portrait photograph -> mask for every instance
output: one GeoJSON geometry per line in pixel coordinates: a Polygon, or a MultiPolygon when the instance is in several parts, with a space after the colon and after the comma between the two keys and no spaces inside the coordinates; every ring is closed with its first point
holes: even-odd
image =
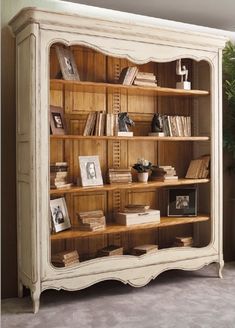
{"type": "Polygon", "coordinates": [[[79,156],[79,163],[81,175],[81,182],[82,186],[86,187],[89,186],[98,186],[103,185],[103,181],[100,167],[99,158],[98,156],[79,156]]]}
{"type": "Polygon", "coordinates": [[[72,51],[68,48],[65,48],[61,46],[56,46],[56,51],[60,66],[62,75],[64,80],[75,80],[79,81],[80,80],[79,75],[75,61],[72,51]]]}
{"type": "Polygon", "coordinates": [[[63,196],[62,198],[58,198],[56,199],[50,200],[50,204],[51,214],[53,224],[54,232],[59,232],[67,229],[71,227],[71,225],[65,200],[65,199],[63,196]]]}
{"type": "Polygon", "coordinates": [[[62,107],[52,106],[50,106],[50,129],[52,134],[55,135],[64,135],[65,133],[65,124],[64,115],[64,111],[62,107]]]}
{"type": "Polygon", "coordinates": [[[173,188],[168,190],[168,216],[196,216],[197,214],[197,189],[195,188],[190,188],[186,187],[188,188],[173,188]]]}

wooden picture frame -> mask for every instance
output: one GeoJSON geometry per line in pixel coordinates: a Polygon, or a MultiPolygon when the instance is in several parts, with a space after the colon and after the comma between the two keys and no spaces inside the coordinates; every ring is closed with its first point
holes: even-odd
{"type": "Polygon", "coordinates": [[[50,125],[51,133],[54,135],[64,135],[66,131],[65,124],[64,115],[64,111],[62,107],[52,106],[50,106],[50,125]]]}
{"type": "Polygon", "coordinates": [[[172,188],[168,190],[168,200],[167,215],[170,216],[197,216],[197,188],[195,187],[188,187],[186,188],[172,188]]]}
{"type": "Polygon", "coordinates": [[[78,81],[80,80],[79,75],[75,61],[72,51],[68,48],[64,48],[63,46],[56,46],[56,52],[59,62],[62,74],[64,80],[74,80],[78,81]]]}
{"type": "Polygon", "coordinates": [[[80,168],[81,182],[82,186],[86,187],[93,186],[102,186],[103,184],[103,180],[101,172],[100,164],[98,156],[79,156],[79,164],[80,168]]]}
{"type": "Polygon", "coordinates": [[[53,231],[57,233],[58,232],[71,228],[71,223],[69,217],[67,208],[66,204],[65,199],[63,196],[62,198],[58,198],[51,200],[50,199],[50,204],[51,214],[53,226],[53,231]]]}

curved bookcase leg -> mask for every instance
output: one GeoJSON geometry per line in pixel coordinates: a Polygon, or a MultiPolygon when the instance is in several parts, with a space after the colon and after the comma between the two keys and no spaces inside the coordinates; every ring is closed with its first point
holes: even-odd
{"type": "Polygon", "coordinates": [[[18,296],[19,298],[23,298],[23,285],[20,279],[18,282],[18,296]]]}
{"type": "Polygon", "coordinates": [[[224,266],[224,261],[223,260],[218,263],[219,267],[218,269],[219,269],[218,273],[220,278],[223,279],[222,271],[224,266]]]}
{"type": "Polygon", "coordinates": [[[36,289],[37,290],[31,290],[31,296],[33,303],[33,311],[35,315],[39,310],[40,302],[40,291],[36,289]]]}

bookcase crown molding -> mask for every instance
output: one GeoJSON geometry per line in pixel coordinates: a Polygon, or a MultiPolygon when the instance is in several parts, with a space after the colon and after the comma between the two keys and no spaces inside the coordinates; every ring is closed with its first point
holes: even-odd
{"type": "Polygon", "coordinates": [[[196,48],[207,51],[216,51],[223,48],[228,39],[226,36],[216,34],[217,29],[210,29],[212,33],[204,33],[195,31],[195,26],[190,30],[190,24],[185,24],[184,28],[167,27],[167,20],[160,20],[162,24],[159,24],[159,19],[150,18],[148,22],[142,22],[141,17],[148,18],[140,15],[131,15],[132,19],[126,19],[126,13],[121,14],[119,19],[115,18],[105,17],[98,14],[96,18],[85,13],[76,12],[70,13],[50,11],[33,7],[29,7],[21,10],[9,23],[14,34],[18,33],[26,26],[33,23],[39,25],[41,29],[49,29],[61,31],[75,32],[79,34],[96,35],[94,36],[105,35],[108,37],[136,41],[157,43],[158,44],[165,44],[187,48],[196,48]],[[166,26],[161,26],[164,21],[166,22],[166,26]]]}

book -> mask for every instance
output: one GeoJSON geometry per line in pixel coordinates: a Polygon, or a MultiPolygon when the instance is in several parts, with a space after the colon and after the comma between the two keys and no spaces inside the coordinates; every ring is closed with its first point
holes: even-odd
{"type": "Polygon", "coordinates": [[[133,136],[133,132],[131,131],[117,131],[116,135],[118,136],[127,137],[132,137],[133,136]]]}
{"type": "Polygon", "coordinates": [[[130,213],[120,212],[115,215],[115,220],[118,224],[123,225],[130,226],[135,224],[154,223],[159,223],[160,221],[160,210],[150,209],[145,212],[130,213]]]}
{"type": "Polygon", "coordinates": [[[138,73],[138,68],[135,66],[130,66],[122,69],[118,82],[120,84],[127,85],[131,85],[133,82],[137,73],[138,73]]]}
{"type": "Polygon", "coordinates": [[[135,79],[133,84],[137,86],[144,86],[157,87],[157,83],[155,82],[144,80],[137,80],[135,79]]]}
{"type": "Polygon", "coordinates": [[[206,178],[209,176],[209,172],[210,156],[208,155],[204,155],[197,159],[191,160],[190,164],[187,171],[185,178],[190,179],[195,179],[206,178]]]}
{"type": "Polygon", "coordinates": [[[138,71],[137,76],[136,74],[136,79],[139,80],[155,81],[156,81],[156,77],[153,73],[143,72],[138,71]]]}
{"type": "Polygon", "coordinates": [[[131,251],[131,254],[134,255],[140,256],[141,255],[149,253],[148,254],[156,253],[158,250],[158,245],[152,244],[144,244],[146,245],[142,245],[134,247],[131,251]]]}
{"type": "Polygon", "coordinates": [[[147,212],[145,211],[149,210],[150,206],[145,204],[130,204],[125,206],[123,212],[126,213],[138,213],[147,212]]]}
{"type": "Polygon", "coordinates": [[[73,258],[78,258],[79,256],[77,250],[72,250],[74,251],[65,251],[59,252],[55,254],[52,255],[52,259],[55,260],[55,259],[66,260],[73,258]]]}
{"type": "Polygon", "coordinates": [[[123,247],[113,245],[109,245],[111,246],[108,246],[98,251],[98,256],[112,256],[123,255],[123,247]]]}
{"type": "Polygon", "coordinates": [[[174,246],[178,247],[182,247],[191,246],[193,245],[193,238],[190,236],[186,237],[175,237],[175,239],[174,246]]]}
{"type": "Polygon", "coordinates": [[[94,210],[96,211],[92,211],[78,212],[77,215],[81,218],[86,218],[103,217],[104,215],[104,214],[102,210],[94,210]]]}
{"type": "Polygon", "coordinates": [[[178,176],[172,175],[173,176],[169,176],[165,175],[164,177],[164,181],[174,180],[178,180],[178,176]]]}

